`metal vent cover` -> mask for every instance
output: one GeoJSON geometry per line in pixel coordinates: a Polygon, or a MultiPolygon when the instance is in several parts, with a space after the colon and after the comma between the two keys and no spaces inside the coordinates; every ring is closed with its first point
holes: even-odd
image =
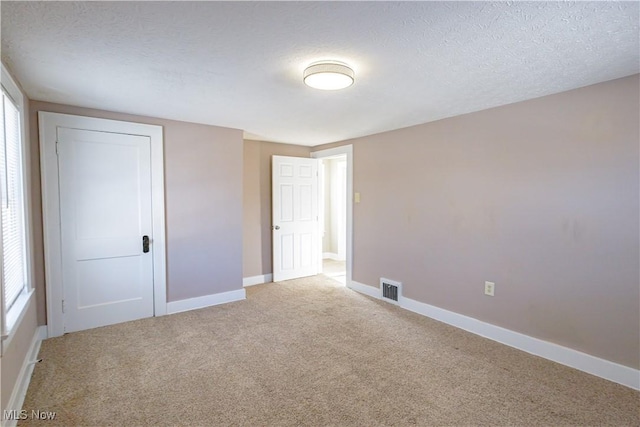
{"type": "Polygon", "coordinates": [[[402,284],[399,282],[384,278],[380,278],[380,282],[381,296],[383,300],[390,302],[394,304],[399,304],[399,300],[401,295],[401,290],[402,284]]]}

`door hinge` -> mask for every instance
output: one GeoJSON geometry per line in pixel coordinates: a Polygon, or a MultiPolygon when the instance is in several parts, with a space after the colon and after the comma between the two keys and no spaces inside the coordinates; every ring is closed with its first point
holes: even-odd
{"type": "Polygon", "coordinates": [[[59,154],[58,147],[59,145],[57,140],[55,144],[55,150],[57,156],[59,154]]]}
{"type": "Polygon", "coordinates": [[[66,300],[62,300],[62,313],[65,313],[65,307],[66,309],[65,301],[66,300]]]}

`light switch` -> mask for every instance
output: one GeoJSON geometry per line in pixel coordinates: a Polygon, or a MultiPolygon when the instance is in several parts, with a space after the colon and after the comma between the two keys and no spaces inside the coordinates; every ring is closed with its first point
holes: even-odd
{"type": "Polygon", "coordinates": [[[354,199],[355,203],[360,203],[360,193],[358,192],[357,191],[354,195],[354,199]]]}

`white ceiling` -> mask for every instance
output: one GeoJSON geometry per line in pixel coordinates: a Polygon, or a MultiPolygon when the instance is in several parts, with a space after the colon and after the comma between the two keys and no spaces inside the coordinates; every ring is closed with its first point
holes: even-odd
{"type": "Polygon", "coordinates": [[[306,145],[316,145],[400,128],[558,92],[639,73],[639,2],[172,2],[2,2],[2,60],[16,76],[31,99],[242,129],[249,138],[306,145]],[[321,59],[333,59],[349,63],[356,72],[356,84],[342,91],[328,92],[308,88],[301,82],[304,66],[321,59]]]}

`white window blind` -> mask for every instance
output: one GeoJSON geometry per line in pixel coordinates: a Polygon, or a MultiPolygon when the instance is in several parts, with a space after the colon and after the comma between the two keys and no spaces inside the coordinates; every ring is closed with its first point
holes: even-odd
{"type": "Polygon", "coordinates": [[[26,286],[26,256],[23,184],[20,124],[20,114],[18,109],[8,96],[2,91],[2,120],[0,132],[2,136],[2,149],[0,149],[0,183],[2,219],[2,282],[4,293],[4,313],[8,312],[26,286]]]}

